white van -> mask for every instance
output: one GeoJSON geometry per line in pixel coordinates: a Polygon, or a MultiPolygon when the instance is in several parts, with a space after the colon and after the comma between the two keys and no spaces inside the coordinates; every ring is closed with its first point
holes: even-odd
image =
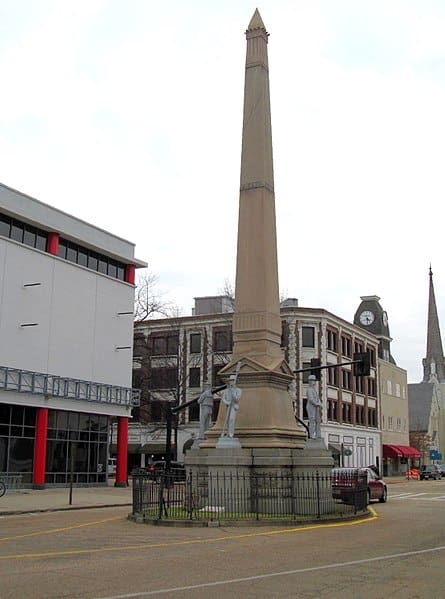
{"type": "Polygon", "coordinates": [[[115,475],[116,473],[116,458],[109,457],[108,460],[107,471],[108,475],[115,475]]]}

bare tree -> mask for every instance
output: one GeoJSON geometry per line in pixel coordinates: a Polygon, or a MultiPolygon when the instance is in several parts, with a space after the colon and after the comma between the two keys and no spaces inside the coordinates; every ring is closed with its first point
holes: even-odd
{"type": "MultiPolygon", "coordinates": [[[[218,289],[218,293],[225,296],[230,298],[232,303],[232,308],[234,308],[235,300],[235,287],[232,281],[231,282],[227,277],[224,281],[222,288],[218,289]]],[[[285,289],[280,291],[279,298],[280,303],[284,301],[288,296],[288,291],[289,290],[285,289]]]]}
{"type": "Polygon", "coordinates": [[[410,445],[415,448],[419,450],[422,454],[422,460],[424,463],[429,454],[432,444],[432,440],[430,435],[424,430],[411,430],[409,433],[410,445]]]}
{"type": "Polygon", "coordinates": [[[142,321],[153,318],[166,317],[178,312],[177,306],[172,302],[165,298],[165,293],[161,292],[157,287],[158,279],[156,275],[145,270],[138,276],[135,294],[135,300],[134,319],[137,321],[142,321]]]}

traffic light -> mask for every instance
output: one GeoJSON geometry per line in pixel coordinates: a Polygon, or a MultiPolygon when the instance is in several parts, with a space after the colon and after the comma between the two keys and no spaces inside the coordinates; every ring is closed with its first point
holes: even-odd
{"type": "Polygon", "coordinates": [[[353,363],[353,372],[354,376],[358,376],[361,377],[370,375],[371,356],[370,352],[362,352],[358,353],[353,353],[353,361],[357,363],[353,363]]]}
{"type": "Polygon", "coordinates": [[[311,366],[311,369],[310,374],[315,376],[316,380],[320,380],[321,376],[321,372],[320,368],[321,364],[321,360],[318,358],[312,358],[310,362],[311,366]]]}

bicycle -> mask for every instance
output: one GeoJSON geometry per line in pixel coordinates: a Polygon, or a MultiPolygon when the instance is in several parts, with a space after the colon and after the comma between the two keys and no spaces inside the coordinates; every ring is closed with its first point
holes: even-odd
{"type": "Polygon", "coordinates": [[[0,497],[2,497],[6,492],[6,484],[2,481],[0,481],[0,497]]]}

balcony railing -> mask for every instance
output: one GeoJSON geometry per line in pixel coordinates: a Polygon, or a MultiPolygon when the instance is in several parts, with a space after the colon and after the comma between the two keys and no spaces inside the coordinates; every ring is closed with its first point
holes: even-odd
{"type": "Polygon", "coordinates": [[[0,390],[34,394],[61,398],[138,407],[140,404],[140,390],[71,378],[0,366],[0,390]]]}

